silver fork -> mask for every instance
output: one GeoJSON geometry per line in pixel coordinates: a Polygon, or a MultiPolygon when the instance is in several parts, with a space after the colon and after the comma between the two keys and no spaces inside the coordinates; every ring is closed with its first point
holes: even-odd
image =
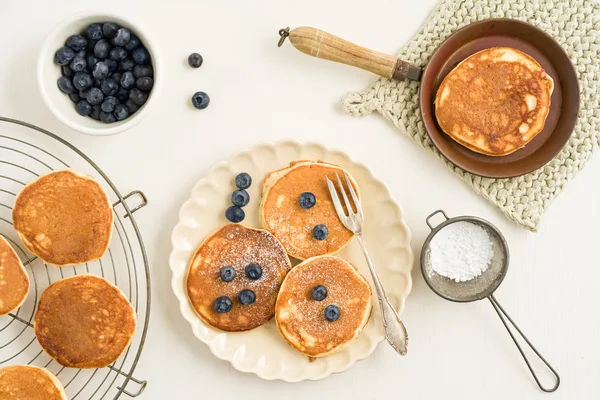
{"type": "Polygon", "coordinates": [[[381,310],[386,340],[401,355],[406,355],[407,351],[408,335],[405,327],[398,314],[389,301],[368,253],[367,248],[362,235],[362,230],[364,219],[361,205],[357,195],[346,173],[344,171],[344,177],[353,201],[355,212],[348,198],[340,177],[336,172],[337,179],[348,214],[346,214],[340,200],[334,183],[326,177],[328,186],[338,217],[345,227],[354,233],[361,246],[371,273],[374,283],[381,310]]]}

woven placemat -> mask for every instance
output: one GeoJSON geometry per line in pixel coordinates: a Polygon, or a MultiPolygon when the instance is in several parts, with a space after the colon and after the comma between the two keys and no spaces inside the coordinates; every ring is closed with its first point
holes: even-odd
{"type": "Polygon", "coordinates": [[[583,167],[600,145],[600,3],[596,0],[555,0],[443,0],[416,35],[397,55],[415,66],[425,66],[435,49],[454,31],[472,22],[492,18],[513,18],[531,23],[554,37],[566,51],[576,68],[581,88],[581,108],[573,134],[564,149],[547,165],[531,173],[517,178],[505,179],[482,178],[466,172],[448,162],[435,147],[424,129],[418,105],[418,82],[403,82],[380,78],[366,91],[348,94],[342,101],[345,112],[357,115],[366,115],[376,110],[403,132],[434,154],[478,193],[502,210],[508,218],[533,231],[537,229],[542,214],[571,178],[583,167]]]}

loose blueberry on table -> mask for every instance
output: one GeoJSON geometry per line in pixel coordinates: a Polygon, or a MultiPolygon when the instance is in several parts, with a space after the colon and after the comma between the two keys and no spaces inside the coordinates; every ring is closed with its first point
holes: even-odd
{"type": "Polygon", "coordinates": [[[192,97],[192,103],[196,109],[204,109],[208,107],[210,100],[209,96],[204,92],[200,91],[195,93],[192,97]]]}
{"type": "Polygon", "coordinates": [[[197,53],[192,53],[188,58],[188,63],[191,67],[195,68],[199,68],[202,64],[203,63],[203,59],[201,55],[197,53]]]}
{"type": "Polygon", "coordinates": [[[326,320],[330,322],[334,322],[338,320],[341,314],[340,310],[338,306],[331,304],[333,305],[329,305],[325,308],[324,315],[326,320]]]}
{"type": "Polygon", "coordinates": [[[232,310],[232,302],[230,298],[226,296],[220,296],[222,297],[217,298],[214,304],[214,310],[218,313],[226,313],[232,310]]]}
{"type": "Polygon", "coordinates": [[[241,304],[244,305],[249,305],[255,302],[256,298],[256,297],[255,293],[251,290],[247,289],[246,290],[242,290],[238,295],[238,299],[241,304]]]}
{"type": "Polygon", "coordinates": [[[311,295],[313,299],[317,301],[321,301],[325,299],[327,297],[328,293],[326,288],[322,285],[316,285],[312,290],[311,295]]]}
{"type": "Polygon", "coordinates": [[[314,227],[312,232],[313,236],[316,240],[325,240],[327,237],[329,232],[327,226],[326,226],[322,224],[319,224],[314,227]]]}
{"type": "MultiPolygon", "coordinates": [[[[54,59],[55,63],[61,66],[62,75],[57,82],[59,89],[70,97],[80,115],[107,123],[124,120],[131,116],[146,102],[154,84],[154,77],[150,54],[135,34],[113,22],[92,23],[80,34],[75,34],[66,39],[65,46],[56,51],[54,59]]],[[[208,95],[199,100],[203,109],[208,105],[208,95]]],[[[239,211],[233,212],[239,219],[239,211]]]]}
{"type": "Polygon", "coordinates": [[[252,280],[257,280],[261,278],[262,276],[262,269],[259,265],[255,264],[249,264],[249,265],[245,267],[245,273],[248,278],[252,280]]]}

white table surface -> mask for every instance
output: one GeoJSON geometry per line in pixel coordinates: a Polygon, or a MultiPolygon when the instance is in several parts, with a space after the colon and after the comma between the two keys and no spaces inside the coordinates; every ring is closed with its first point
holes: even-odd
{"type": "Polygon", "coordinates": [[[150,382],[142,399],[190,399],[194,398],[273,399],[393,398],[416,399],[599,399],[600,353],[600,314],[598,310],[600,195],[600,156],[596,156],[550,207],[537,234],[531,233],[510,222],[445,168],[441,163],[377,115],[361,118],[343,115],[338,101],[346,92],[364,89],[375,79],[369,73],[307,57],[288,44],[277,49],[278,29],[286,26],[313,25],[380,51],[394,53],[414,34],[436,4],[436,0],[402,1],[381,0],[227,1],[132,1],[102,0],[102,7],[122,14],[149,29],[158,40],[164,64],[162,93],[150,115],[132,130],[113,137],[89,137],[63,127],[41,100],[35,80],[35,61],[45,36],[65,17],[95,5],[90,2],[70,0],[56,2],[4,1],[0,6],[0,114],[28,121],[52,131],[75,144],[99,164],[123,192],[138,188],[146,192],[151,204],[136,215],[149,254],[153,285],[153,299],[150,331],[136,376],[150,382]],[[562,376],[562,387],[550,396],[538,390],[500,321],[486,301],[463,305],[446,302],[431,292],[423,280],[416,262],[413,271],[414,285],[403,316],[411,337],[408,357],[401,358],[382,343],[371,356],[345,372],[322,381],[291,384],[264,381],[251,374],[240,373],[211,354],[207,346],[197,340],[180,314],[170,287],[168,256],[171,249],[169,235],[176,221],[178,210],[194,183],[205,175],[213,164],[260,141],[273,141],[284,138],[318,142],[344,151],[371,168],[375,176],[387,183],[403,209],[414,238],[412,243],[416,261],[428,230],[423,219],[434,210],[442,207],[451,215],[473,214],[490,220],[503,231],[510,245],[512,265],[496,296],[562,376]],[[205,90],[211,96],[210,108],[199,112],[189,106],[189,97],[197,90],[205,90]],[[204,65],[198,70],[187,67],[186,58],[193,51],[204,56],[204,65]]]}

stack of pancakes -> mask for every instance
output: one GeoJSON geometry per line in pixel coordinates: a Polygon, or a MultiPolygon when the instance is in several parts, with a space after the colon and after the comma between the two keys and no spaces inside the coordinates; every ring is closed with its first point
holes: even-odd
{"type": "Polygon", "coordinates": [[[463,61],[446,76],[438,89],[435,102],[435,113],[440,128],[455,141],[473,151],[489,156],[502,156],[510,154],[523,147],[536,137],[542,130],[549,112],[554,83],[537,61],[528,55],[516,49],[507,47],[494,47],[477,52],[463,61]]]}
{"type": "Polygon", "coordinates": [[[351,175],[336,165],[314,161],[297,161],[282,169],[269,173],[264,181],[259,216],[263,230],[249,228],[238,224],[228,224],[209,236],[197,249],[189,265],[186,284],[188,298],[197,315],[210,326],[225,331],[242,331],[256,328],[266,323],[275,315],[279,331],[290,345],[309,357],[321,357],[339,351],[358,336],[369,319],[372,307],[370,287],[366,280],[350,263],[332,255],[345,247],[354,235],[341,224],[334,207],[325,178],[336,179],[336,174],[347,174],[354,189],[358,192],[358,186],[351,175]],[[262,276],[256,280],[250,279],[244,269],[251,264],[258,265],[262,270],[262,276]],[[307,208],[301,206],[299,200],[304,192],[310,192],[317,201],[307,208]],[[315,225],[325,225],[329,231],[326,237],[319,240],[312,234],[315,225]],[[252,304],[244,304],[238,294],[249,289],[257,296],[252,304]],[[310,296],[316,286],[323,286],[328,291],[325,299],[317,300],[310,296]],[[328,319],[325,315],[326,306],[337,306],[338,315],[328,319]],[[232,267],[232,279],[222,279],[221,270],[232,267]],[[292,269],[288,256],[305,261],[292,269]],[[218,304],[225,296],[227,308],[222,309],[218,304]]]}

